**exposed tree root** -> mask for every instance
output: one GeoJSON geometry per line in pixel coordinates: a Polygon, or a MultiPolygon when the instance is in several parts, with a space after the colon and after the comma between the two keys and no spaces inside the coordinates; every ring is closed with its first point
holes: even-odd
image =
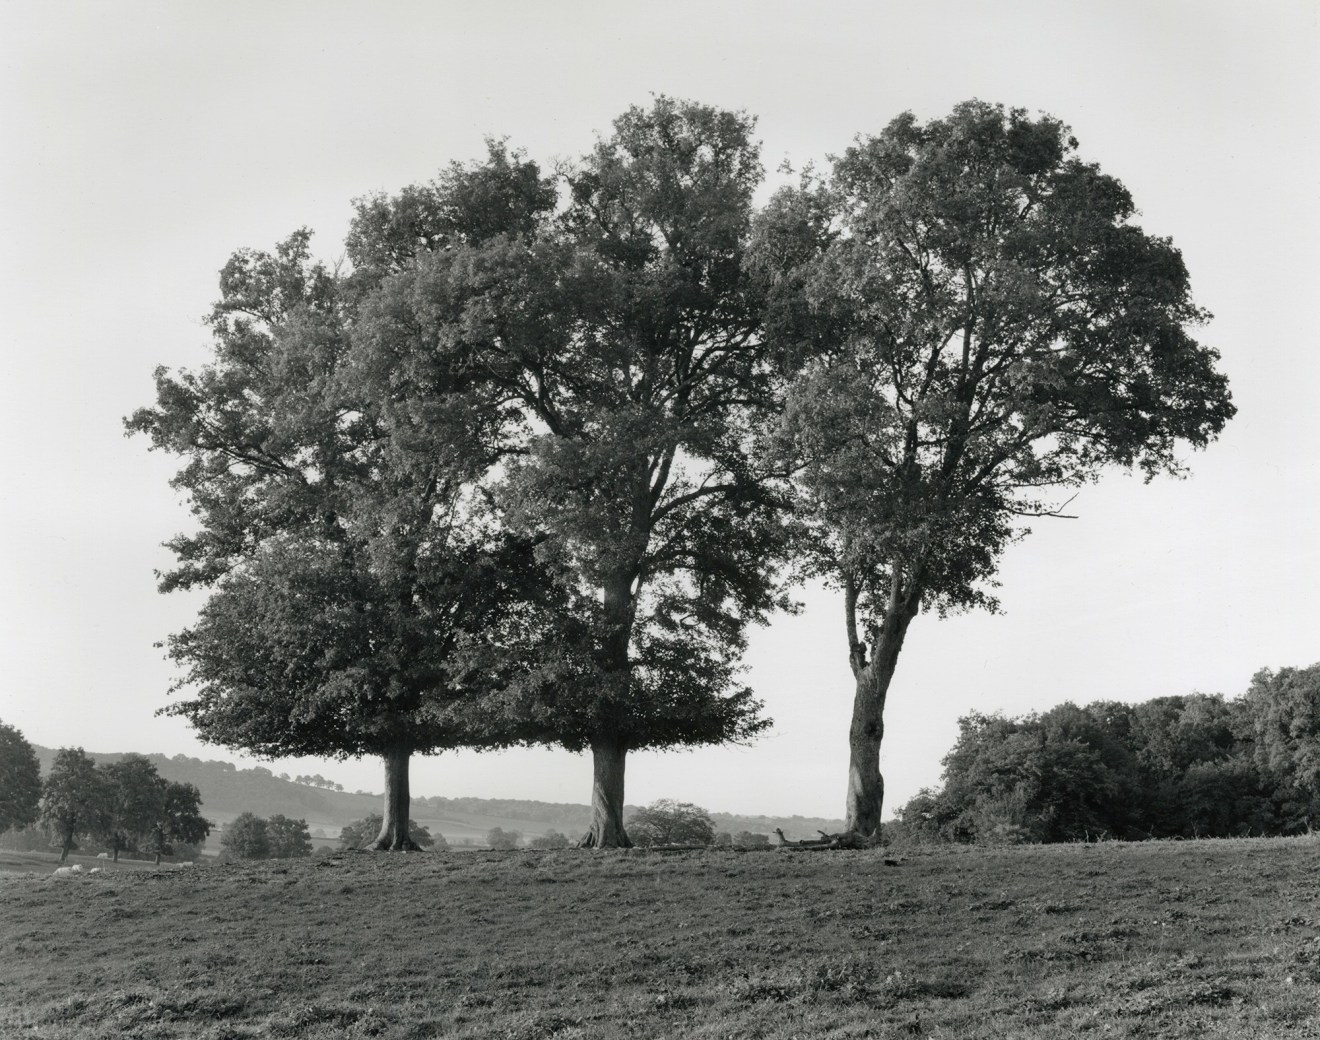
{"type": "Polygon", "coordinates": [[[630,848],[634,847],[632,842],[625,834],[620,841],[612,844],[603,844],[598,842],[597,837],[594,831],[589,831],[575,844],[575,848],[630,848]]]}
{"type": "Polygon", "coordinates": [[[409,852],[421,852],[425,851],[422,847],[407,837],[395,840],[382,836],[371,843],[362,847],[362,851],[409,852]]]}

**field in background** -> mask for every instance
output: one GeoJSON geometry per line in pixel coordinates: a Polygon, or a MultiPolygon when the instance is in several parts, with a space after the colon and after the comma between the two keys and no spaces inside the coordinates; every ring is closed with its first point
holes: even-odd
{"type": "Polygon", "coordinates": [[[315,860],[110,871],[99,875],[0,874],[0,1035],[52,1040],[100,1035],[141,1038],[350,1037],[506,1037],[518,1040],[620,1037],[1120,1037],[1253,1038],[1314,1037],[1320,996],[1320,842],[1310,839],[917,850],[891,868],[878,852],[532,852],[398,855],[350,853],[315,860]]]}

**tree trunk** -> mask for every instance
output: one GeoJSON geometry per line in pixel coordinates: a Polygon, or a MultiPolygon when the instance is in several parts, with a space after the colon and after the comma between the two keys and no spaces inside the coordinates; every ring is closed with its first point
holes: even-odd
{"type": "Polygon", "coordinates": [[[161,861],[161,852],[157,851],[155,855],[155,865],[159,865],[161,861]]]}
{"type": "Polygon", "coordinates": [[[411,838],[408,831],[410,806],[409,769],[411,748],[395,748],[383,755],[385,766],[385,786],[382,827],[379,835],[367,848],[371,850],[414,852],[423,850],[411,838]]]}
{"type": "MultiPolygon", "coordinates": [[[[884,786],[879,760],[884,731],[884,707],[908,626],[920,607],[920,593],[910,592],[904,597],[892,596],[883,622],[872,641],[872,657],[868,662],[860,643],[853,641],[852,666],[856,682],[853,710],[849,734],[849,767],[845,814],[845,831],[876,841],[881,836],[884,786]]],[[[849,618],[852,625],[853,611],[850,604],[849,618]]]]}
{"type": "Polygon", "coordinates": [[[61,856],[59,861],[62,865],[66,861],[73,843],[72,834],[66,834],[62,846],[61,856]]]}
{"type": "Polygon", "coordinates": [[[627,750],[622,741],[615,739],[601,739],[592,744],[593,774],[592,801],[592,817],[590,829],[578,844],[580,848],[630,848],[632,844],[624,828],[623,817],[625,788],[624,781],[627,750]]]}
{"type": "Polygon", "coordinates": [[[119,845],[117,841],[112,841],[112,862],[117,863],[120,849],[119,845]]]}

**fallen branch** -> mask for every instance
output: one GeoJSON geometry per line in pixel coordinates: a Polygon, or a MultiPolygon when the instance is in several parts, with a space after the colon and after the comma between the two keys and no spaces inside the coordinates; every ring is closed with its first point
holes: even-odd
{"type": "MultiPolygon", "coordinates": [[[[794,851],[863,850],[877,847],[879,839],[860,835],[854,832],[845,832],[834,834],[818,831],[820,838],[790,841],[779,827],[774,832],[780,841],[779,848],[794,851]]],[[[901,860],[887,856],[884,860],[885,865],[898,866],[901,860]]]]}

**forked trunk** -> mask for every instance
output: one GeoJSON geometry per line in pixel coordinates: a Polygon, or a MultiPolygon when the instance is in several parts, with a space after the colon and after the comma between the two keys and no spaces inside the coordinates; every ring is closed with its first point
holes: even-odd
{"type": "Polygon", "coordinates": [[[892,669],[887,676],[872,665],[862,669],[857,676],[853,710],[849,734],[849,764],[845,822],[845,830],[866,837],[878,837],[881,831],[884,789],[884,782],[879,763],[879,758],[884,731],[883,713],[892,669]]]}
{"type": "Polygon", "coordinates": [[[421,847],[412,840],[408,831],[410,806],[409,769],[411,750],[407,748],[395,748],[383,755],[385,766],[385,789],[381,831],[373,843],[367,845],[367,849],[379,851],[422,851],[421,847]]]}
{"type": "Polygon", "coordinates": [[[627,848],[633,847],[624,827],[623,819],[625,788],[624,780],[627,749],[621,740],[605,739],[592,743],[593,768],[592,813],[590,829],[578,844],[581,848],[627,848]]]}
{"type": "MultiPolygon", "coordinates": [[[[845,831],[876,841],[881,836],[884,789],[879,759],[884,732],[884,707],[908,626],[920,607],[919,593],[911,592],[906,597],[892,597],[883,622],[872,641],[872,656],[868,661],[860,643],[854,642],[852,668],[856,683],[853,710],[849,734],[849,767],[845,814],[845,831]]],[[[849,607],[850,627],[854,622],[853,602],[849,607]]]]}

